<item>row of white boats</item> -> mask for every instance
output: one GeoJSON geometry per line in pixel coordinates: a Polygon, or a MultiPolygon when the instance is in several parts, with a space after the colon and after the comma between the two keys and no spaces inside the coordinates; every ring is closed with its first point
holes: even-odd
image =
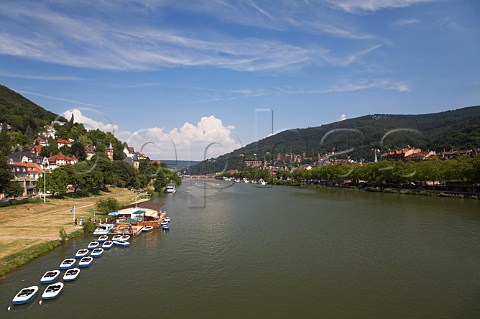
{"type": "MultiPolygon", "coordinates": [[[[121,247],[127,247],[131,244],[127,241],[131,237],[128,235],[120,235],[109,240],[107,235],[102,235],[95,241],[90,242],[86,249],[81,249],[76,252],[75,257],[77,258],[68,258],[63,260],[59,266],[60,271],[57,269],[48,271],[41,277],[40,282],[42,284],[49,284],[44,291],[42,295],[42,299],[47,300],[57,298],[64,287],[64,282],[56,282],[60,277],[61,273],[61,270],[66,270],[63,276],[63,281],[67,282],[76,280],[81,271],[80,268],[89,267],[94,259],[100,257],[104,253],[104,249],[108,249],[115,245],[121,247]],[[76,263],[79,258],[78,267],[74,267],[76,263]],[[103,243],[101,248],[99,243],[103,243]]],[[[30,302],[35,296],[39,289],[39,286],[31,286],[20,290],[15,296],[12,301],[14,305],[24,304],[30,302]]]]}
{"type": "MultiPolygon", "coordinates": [[[[40,284],[49,284],[44,291],[42,295],[42,300],[56,299],[64,287],[64,282],[55,282],[60,276],[62,270],[66,270],[63,276],[63,281],[67,282],[76,280],[80,273],[80,268],[89,267],[93,260],[103,255],[105,249],[109,249],[113,246],[124,247],[130,247],[129,243],[130,235],[115,235],[109,240],[108,234],[102,234],[96,240],[89,243],[86,249],[81,249],[77,251],[74,258],[68,258],[63,260],[59,267],[60,270],[56,270],[47,271],[40,279],[40,284]],[[74,267],[78,258],[78,268],[74,267]]],[[[15,296],[11,302],[15,305],[26,304],[32,300],[37,294],[39,287],[35,285],[20,290],[15,296]]],[[[170,217],[162,223],[162,229],[167,230],[169,229],[168,223],[170,222],[170,217]]],[[[150,232],[154,228],[151,226],[144,226],[141,232],[150,232]]]]}

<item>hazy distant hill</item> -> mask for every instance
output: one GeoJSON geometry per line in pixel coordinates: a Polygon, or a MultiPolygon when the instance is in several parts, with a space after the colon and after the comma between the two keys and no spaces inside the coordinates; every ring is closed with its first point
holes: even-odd
{"type": "Polygon", "coordinates": [[[174,168],[179,169],[192,166],[199,163],[199,161],[195,161],[179,160],[161,160],[162,163],[166,163],[170,168],[174,168]]]}
{"type": "Polygon", "coordinates": [[[400,149],[408,146],[438,151],[453,149],[466,149],[480,146],[480,106],[473,106],[456,110],[437,113],[417,115],[400,115],[378,114],[359,117],[311,128],[287,130],[253,143],[212,160],[203,161],[197,165],[190,167],[190,174],[219,172],[225,169],[239,169],[244,168],[244,160],[258,159],[259,160],[275,158],[278,153],[285,153],[304,154],[316,158],[317,153],[325,154],[333,151],[337,153],[351,149],[353,150],[345,155],[357,160],[363,159],[367,161],[373,161],[373,148],[380,149],[381,152],[385,152],[389,149],[400,149]]]}
{"type": "Polygon", "coordinates": [[[18,131],[24,133],[29,132],[36,133],[42,129],[46,125],[57,119],[65,120],[64,118],[46,110],[40,106],[32,102],[21,95],[2,85],[0,85],[0,123],[8,123],[11,127],[11,131],[18,131]]]}

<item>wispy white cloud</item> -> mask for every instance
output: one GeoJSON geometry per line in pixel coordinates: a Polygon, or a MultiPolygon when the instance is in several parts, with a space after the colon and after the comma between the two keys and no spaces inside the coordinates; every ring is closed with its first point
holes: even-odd
{"type": "Polygon", "coordinates": [[[0,71],[0,77],[16,78],[25,79],[39,80],[50,81],[76,81],[83,80],[83,79],[75,76],[53,75],[43,74],[45,75],[39,74],[28,74],[24,73],[8,72],[0,71]]]}
{"type": "Polygon", "coordinates": [[[325,0],[329,5],[333,7],[344,11],[350,13],[361,13],[377,11],[382,9],[407,7],[413,5],[421,3],[433,2],[435,0],[325,0]]]}
{"type": "MultiPolygon", "coordinates": [[[[358,53],[359,47],[378,48],[388,41],[346,26],[342,23],[324,20],[320,23],[317,16],[309,12],[321,13],[326,18],[325,7],[317,5],[300,5],[290,2],[282,2],[278,5],[266,2],[260,4],[252,1],[227,3],[219,2],[188,2],[183,9],[211,15],[218,19],[229,19],[243,25],[280,30],[287,33],[293,28],[304,32],[324,34],[342,39],[367,42],[353,46],[345,45],[341,52],[316,38],[300,43],[286,41],[284,37],[265,37],[262,32],[249,32],[242,35],[213,28],[178,28],[151,22],[150,9],[159,14],[170,7],[178,8],[183,2],[164,1],[160,2],[140,1],[135,4],[120,1],[115,9],[113,4],[105,2],[95,3],[87,1],[85,7],[106,15],[123,7],[125,11],[136,11],[137,16],[130,20],[119,20],[117,16],[102,20],[70,13],[76,10],[61,10],[59,5],[48,6],[41,3],[11,3],[0,12],[6,26],[0,30],[0,54],[16,56],[77,67],[100,69],[127,70],[149,70],[170,67],[184,66],[215,67],[250,72],[281,72],[300,69],[306,66],[323,64],[344,67],[373,51],[368,49],[358,53]],[[39,26],[34,31],[29,27],[33,24],[39,26]]],[[[69,3],[61,3],[69,9],[69,3]]]]}
{"type": "Polygon", "coordinates": [[[356,91],[371,89],[390,90],[401,92],[406,92],[410,91],[409,85],[407,83],[400,81],[396,81],[385,79],[379,79],[369,80],[363,79],[365,80],[349,81],[344,81],[339,84],[324,88],[314,89],[308,88],[292,88],[290,87],[278,88],[278,91],[283,94],[321,94],[338,93],[356,91]]]}
{"type": "Polygon", "coordinates": [[[31,95],[38,96],[46,98],[60,101],[67,102],[74,104],[86,106],[100,107],[104,107],[98,104],[89,103],[81,101],[69,99],[58,97],[53,96],[40,93],[14,89],[16,92],[31,95]]]}
{"type": "Polygon", "coordinates": [[[411,19],[401,19],[396,21],[392,23],[395,26],[400,26],[398,27],[404,26],[408,26],[415,25],[421,23],[421,20],[413,18],[411,19]]]}

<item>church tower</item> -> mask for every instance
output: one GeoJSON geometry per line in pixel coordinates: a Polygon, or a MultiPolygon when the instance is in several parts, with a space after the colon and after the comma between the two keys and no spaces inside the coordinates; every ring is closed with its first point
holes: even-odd
{"type": "Polygon", "coordinates": [[[107,157],[108,157],[110,161],[114,161],[113,160],[114,151],[111,143],[110,143],[107,149],[107,157]]]}

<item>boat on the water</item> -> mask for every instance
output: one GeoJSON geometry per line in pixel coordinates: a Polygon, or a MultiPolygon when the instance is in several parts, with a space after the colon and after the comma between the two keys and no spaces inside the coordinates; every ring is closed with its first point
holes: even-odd
{"type": "Polygon", "coordinates": [[[83,257],[79,262],[79,268],[82,268],[89,267],[92,261],[93,261],[93,257],[87,256],[89,257],[83,257]]]}
{"type": "Polygon", "coordinates": [[[104,250],[103,248],[96,248],[93,250],[92,251],[90,256],[93,257],[99,257],[103,254],[104,250]]]}
{"type": "Polygon", "coordinates": [[[161,226],[163,230],[169,230],[169,225],[167,222],[166,224],[162,224],[161,226]]]}
{"type": "Polygon", "coordinates": [[[109,233],[110,231],[114,226],[113,224],[99,224],[95,230],[94,230],[93,234],[96,235],[105,235],[109,233]]]}
{"type": "Polygon", "coordinates": [[[97,241],[100,243],[102,243],[108,240],[108,235],[102,235],[98,237],[97,241]]]}
{"type": "Polygon", "coordinates": [[[63,277],[63,280],[66,281],[72,281],[76,279],[80,273],[80,269],[78,268],[74,268],[66,271],[63,277]]]}
{"type": "Polygon", "coordinates": [[[115,235],[112,237],[112,241],[116,241],[121,240],[122,236],[123,235],[115,235]]]}
{"type": "Polygon", "coordinates": [[[128,241],[130,239],[130,235],[123,235],[122,237],[121,235],[120,241],[128,241]]]}
{"type": "Polygon", "coordinates": [[[42,277],[40,281],[43,284],[48,284],[54,282],[60,274],[60,271],[58,270],[54,270],[50,271],[47,271],[42,277]]]}
{"type": "Polygon", "coordinates": [[[86,256],[87,255],[88,255],[89,250],[87,249],[81,249],[77,251],[75,257],[77,258],[81,258],[86,256]]]}
{"type": "Polygon", "coordinates": [[[89,243],[87,248],[90,250],[92,250],[98,247],[99,246],[99,242],[98,241],[94,241],[89,243]]]}
{"type": "Polygon", "coordinates": [[[57,297],[61,291],[63,289],[64,285],[62,282],[58,282],[56,283],[48,285],[42,295],[42,298],[46,300],[53,299],[57,297]]]}
{"type": "Polygon", "coordinates": [[[102,244],[102,248],[106,249],[110,249],[112,246],[113,245],[113,241],[106,241],[102,244]]]}
{"type": "Polygon", "coordinates": [[[19,291],[13,299],[12,301],[14,305],[23,304],[27,303],[33,299],[39,288],[38,286],[32,286],[30,287],[24,288],[19,291]]]}
{"type": "Polygon", "coordinates": [[[142,228],[142,232],[149,232],[153,230],[153,227],[151,226],[145,226],[142,228]]]}
{"type": "Polygon", "coordinates": [[[68,269],[72,267],[75,263],[75,259],[71,258],[67,259],[63,260],[64,261],[60,264],[59,268],[63,270],[64,269],[68,269]]]}
{"type": "Polygon", "coordinates": [[[176,185],[172,183],[168,183],[170,184],[167,184],[165,189],[165,193],[175,193],[176,191],[176,185]]]}
{"type": "Polygon", "coordinates": [[[170,217],[166,216],[165,216],[163,220],[164,220],[164,221],[169,223],[171,221],[170,217]]]}
{"type": "Polygon", "coordinates": [[[119,240],[120,241],[113,241],[113,242],[116,246],[127,247],[131,244],[127,241],[123,241],[119,240]]]}

